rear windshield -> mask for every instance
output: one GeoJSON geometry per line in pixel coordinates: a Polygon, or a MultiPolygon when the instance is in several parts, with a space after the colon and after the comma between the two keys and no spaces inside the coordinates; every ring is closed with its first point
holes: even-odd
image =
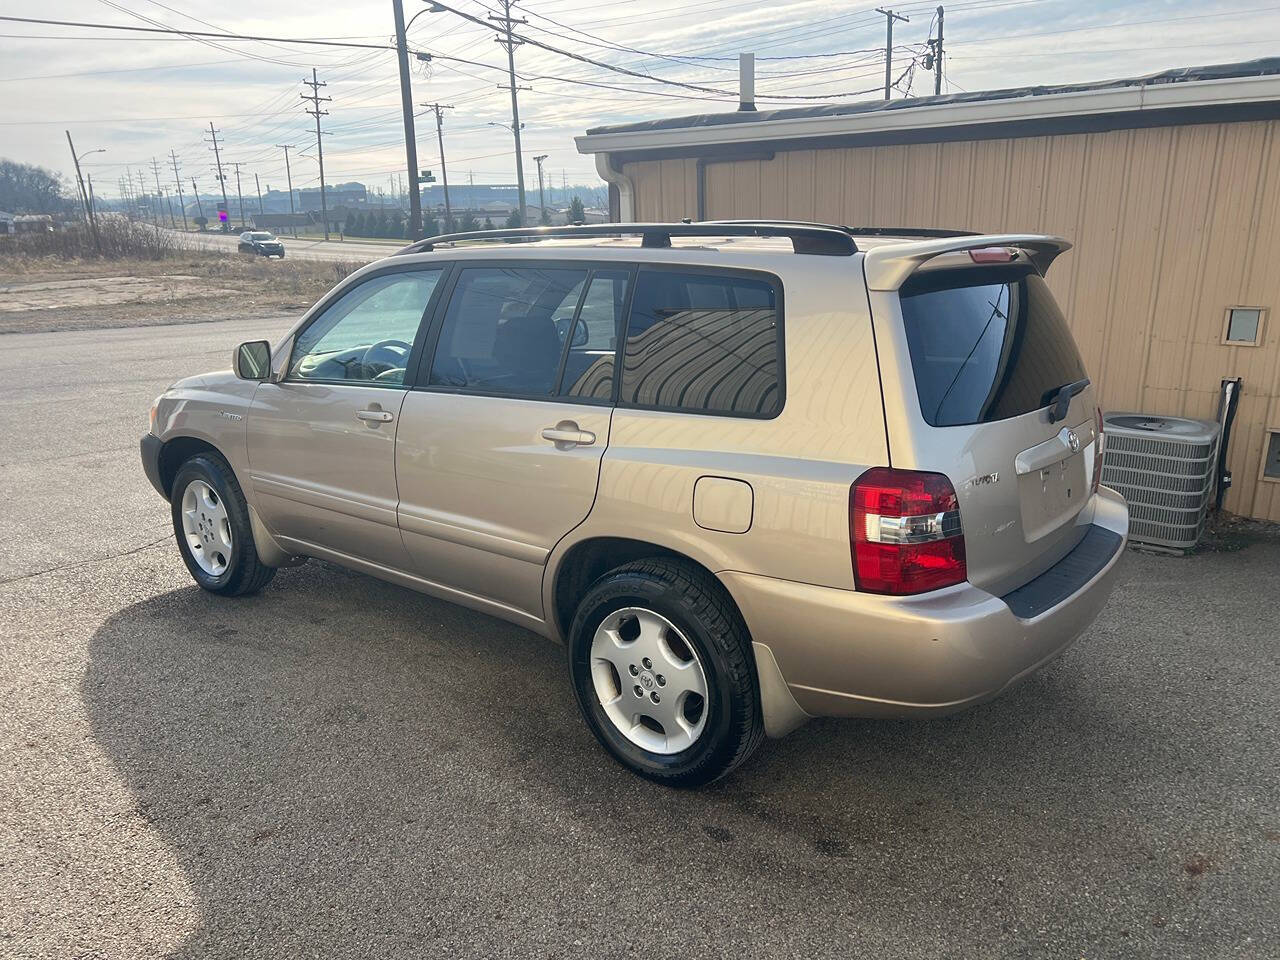
{"type": "Polygon", "coordinates": [[[1080,355],[1061,312],[1042,278],[1030,267],[1019,265],[917,273],[901,289],[901,306],[918,396],[925,421],[933,426],[969,425],[1012,418],[1048,406],[1058,388],[1086,378],[1080,355]]]}

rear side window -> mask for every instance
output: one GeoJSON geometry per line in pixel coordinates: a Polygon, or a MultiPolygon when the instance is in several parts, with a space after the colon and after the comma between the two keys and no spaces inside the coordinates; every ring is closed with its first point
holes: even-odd
{"type": "Polygon", "coordinates": [[[776,416],[782,404],[778,289],[767,279],[738,275],[640,270],[624,343],[620,402],[626,405],[756,417],[776,416]]]}
{"type": "Polygon", "coordinates": [[[1058,388],[1086,378],[1083,363],[1061,312],[1043,279],[1029,267],[1012,266],[916,274],[901,290],[901,307],[917,392],[924,420],[932,426],[970,425],[1016,417],[1047,406],[1058,388]]]}

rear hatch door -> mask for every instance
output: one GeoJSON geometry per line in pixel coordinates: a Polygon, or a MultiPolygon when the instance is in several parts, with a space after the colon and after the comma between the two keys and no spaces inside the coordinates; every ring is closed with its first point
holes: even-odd
{"type": "Polygon", "coordinates": [[[1008,258],[978,263],[966,252],[937,257],[910,273],[897,291],[870,292],[881,361],[892,466],[945,474],[959,497],[969,581],[1000,596],[1039,575],[1067,554],[1086,533],[1096,444],[1094,394],[1067,323],[1032,258],[1012,247],[1008,258]]]}

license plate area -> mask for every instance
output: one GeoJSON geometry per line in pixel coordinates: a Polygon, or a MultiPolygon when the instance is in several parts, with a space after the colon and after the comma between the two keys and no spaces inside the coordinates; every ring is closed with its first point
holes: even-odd
{"type": "Polygon", "coordinates": [[[1088,485],[1083,453],[1077,453],[1055,463],[1032,470],[1018,476],[1022,526],[1027,543],[1035,541],[1073,519],[1087,501],[1088,485]]]}

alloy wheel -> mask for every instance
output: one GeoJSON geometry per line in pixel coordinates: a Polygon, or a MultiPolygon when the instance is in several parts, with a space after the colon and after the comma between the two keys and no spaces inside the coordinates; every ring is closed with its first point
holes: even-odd
{"type": "Polygon", "coordinates": [[[233,542],[229,519],[224,503],[216,491],[203,480],[195,479],[188,484],[183,494],[182,511],[183,530],[192,557],[204,572],[215,577],[225,573],[231,561],[233,542]]]}
{"type": "Polygon", "coordinates": [[[590,667],[594,691],[604,712],[616,729],[630,742],[652,753],[670,755],[690,748],[702,734],[707,720],[707,678],[695,649],[671,621],[650,609],[629,606],[606,615],[594,633],[590,653],[590,667]]]}

